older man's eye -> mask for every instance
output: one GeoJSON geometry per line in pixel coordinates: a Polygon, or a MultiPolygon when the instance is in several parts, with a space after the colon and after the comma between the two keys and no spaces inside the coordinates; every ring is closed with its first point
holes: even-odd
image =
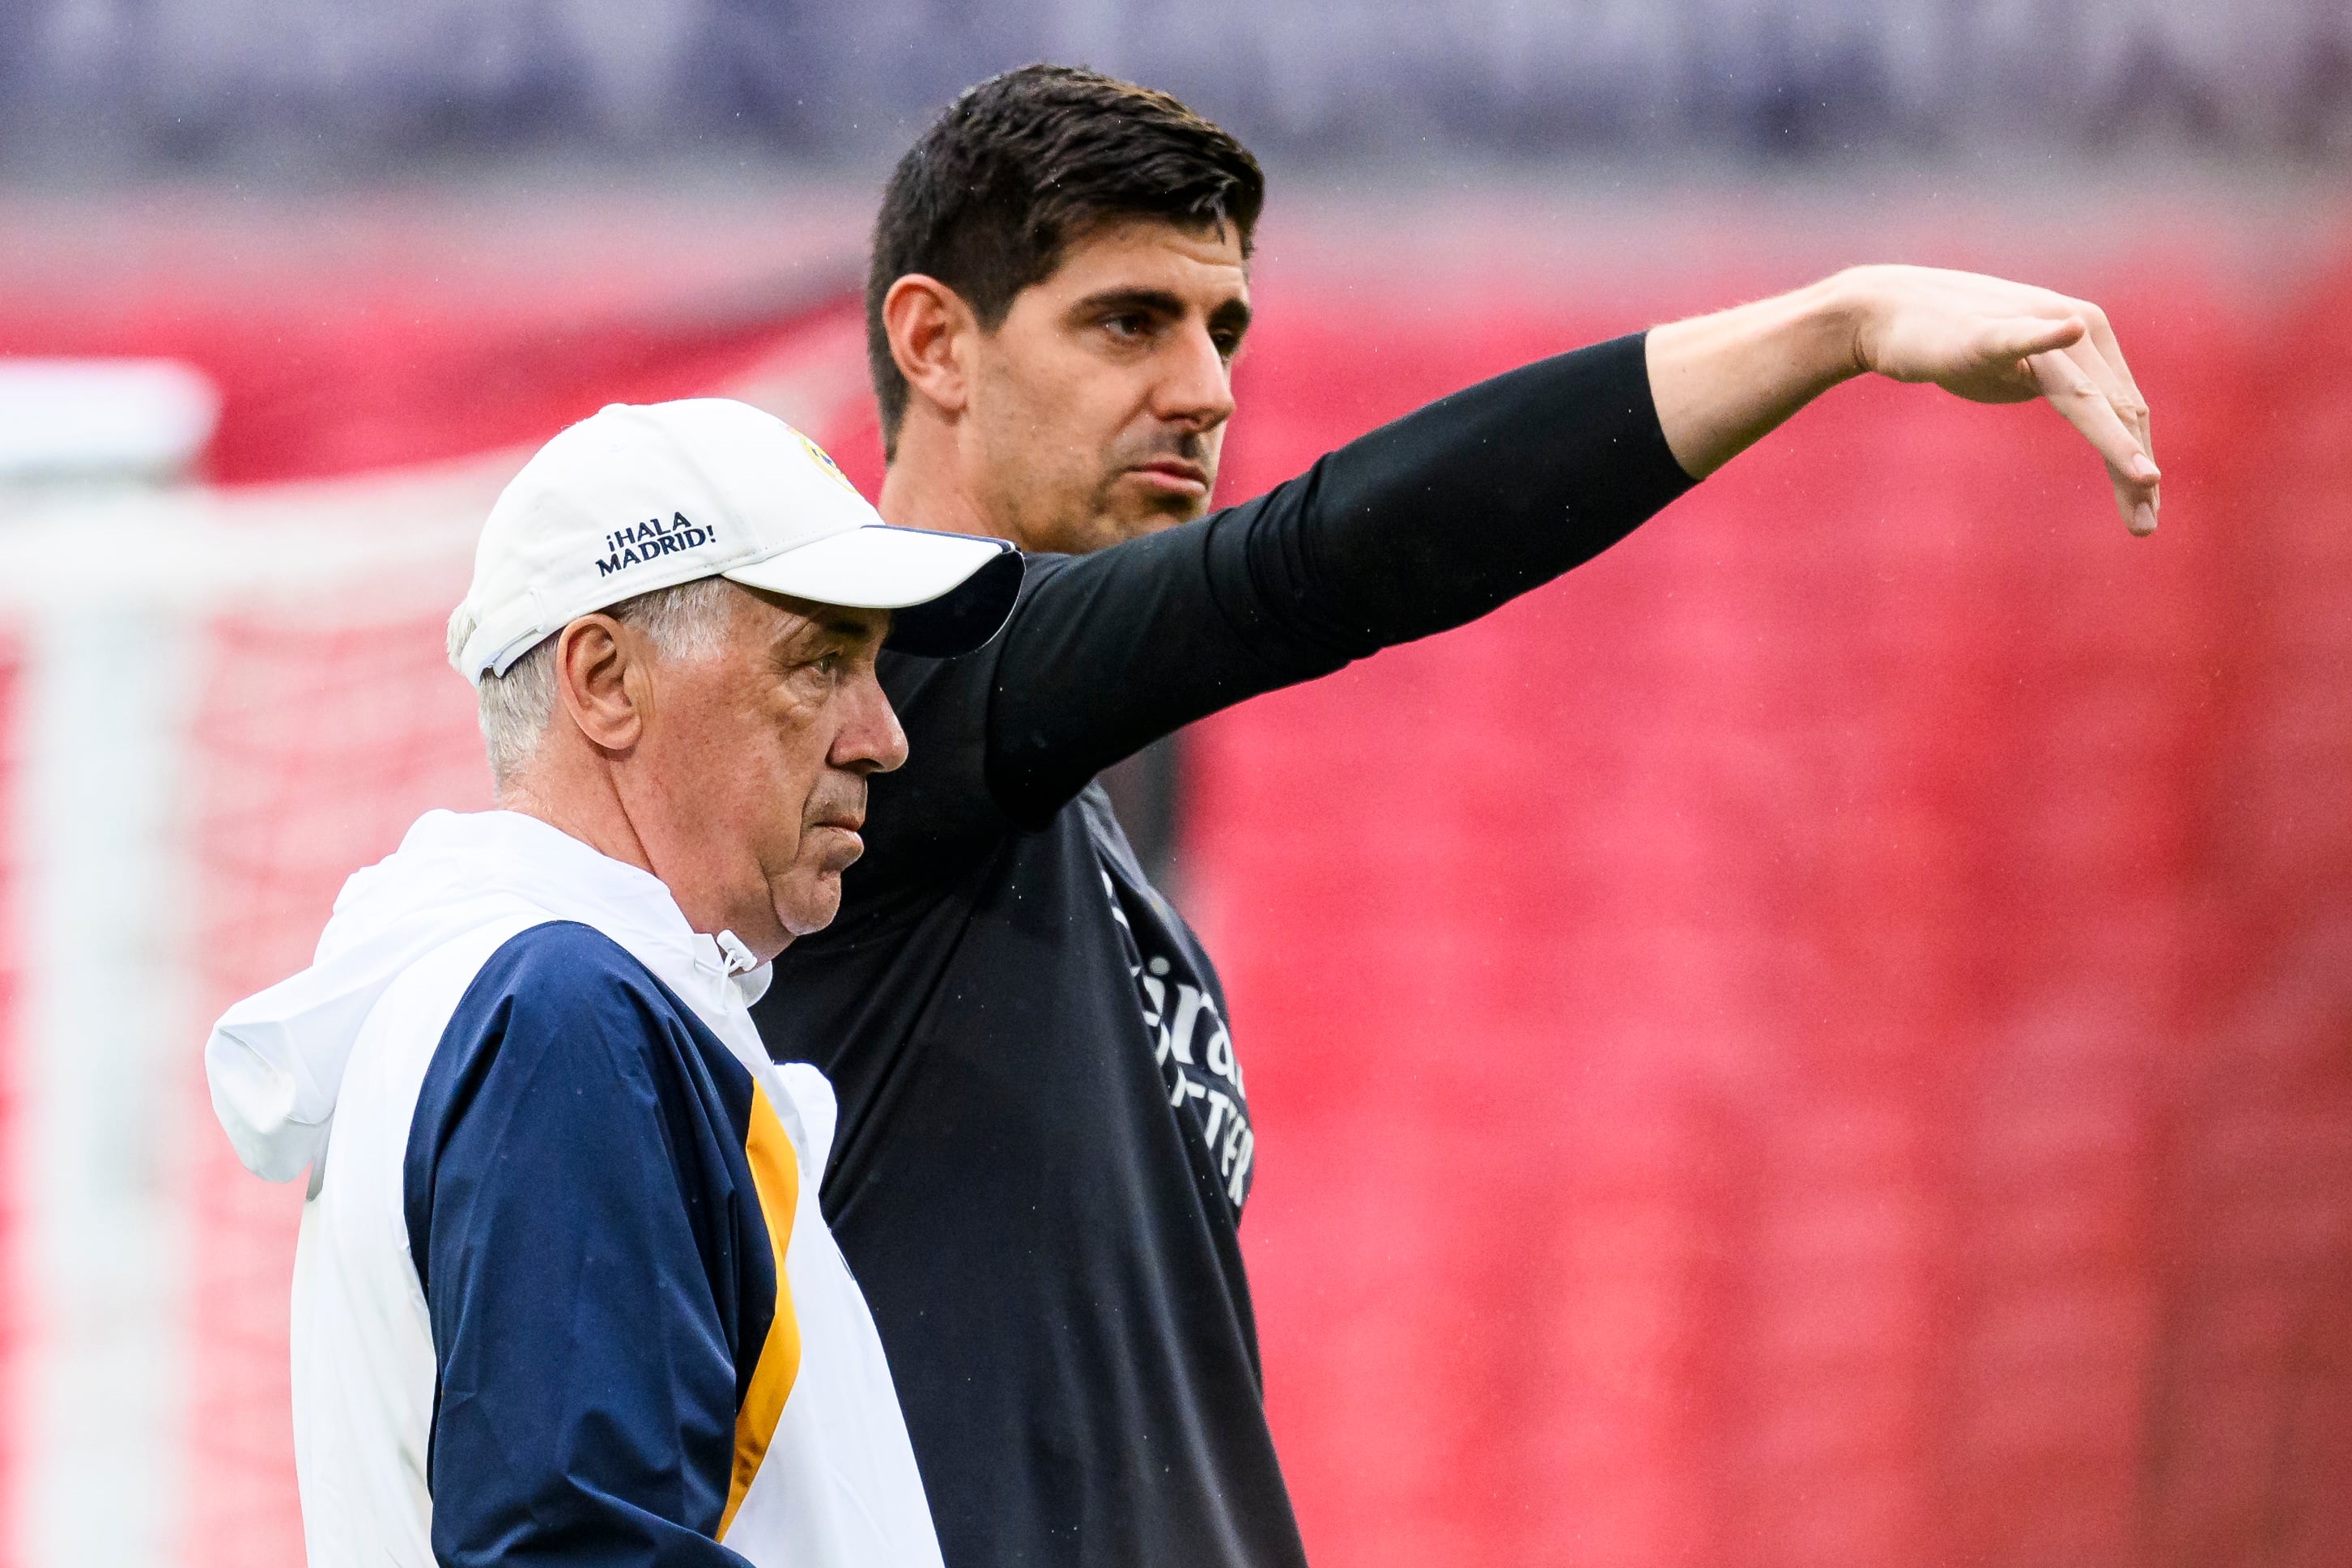
{"type": "Polygon", "coordinates": [[[799,660],[784,666],[782,673],[785,678],[795,680],[803,676],[810,676],[828,685],[839,679],[842,658],[838,653],[824,653],[799,660]]]}

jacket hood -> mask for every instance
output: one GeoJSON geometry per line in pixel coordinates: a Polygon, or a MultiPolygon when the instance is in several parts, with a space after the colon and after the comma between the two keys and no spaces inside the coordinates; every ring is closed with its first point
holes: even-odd
{"type": "Polygon", "coordinates": [[[435,947],[488,925],[572,920],[597,928],[633,954],[722,1034],[764,988],[769,975],[730,934],[713,937],[693,932],[665,886],[649,873],[610,858],[544,822],[507,810],[465,814],[436,810],[417,821],[394,855],[352,875],[341,889],[310,968],[231,1007],[215,1026],[205,1051],[213,1107],[245,1167],[268,1180],[290,1180],[322,1157],[346,1064],[363,1023],[392,982],[435,947]]]}

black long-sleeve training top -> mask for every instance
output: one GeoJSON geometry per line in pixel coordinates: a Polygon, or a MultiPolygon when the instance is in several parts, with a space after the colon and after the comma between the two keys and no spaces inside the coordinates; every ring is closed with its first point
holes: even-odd
{"type": "Polygon", "coordinates": [[[1007,629],[982,652],[945,663],[886,656],[882,678],[912,744],[909,762],[872,785],[865,859],[850,871],[837,922],[785,951],[757,1019],[773,1055],[816,1062],[834,1082],[841,1117],[822,1203],[877,1319],[950,1567],[1278,1568],[1305,1559],[1263,1412],[1256,1341],[1236,1231],[1258,1155],[1244,1081],[1214,969],[1183,920],[1143,879],[1094,775],[1181,725],[1257,694],[1327,674],[1378,649],[1462,624],[1598,554],[1690,486],[1659,429],[1638,334],[1537,363],[1452,395],[1347,445],[1262,497],[1084,558],[1038,558],[1007,629]]]}

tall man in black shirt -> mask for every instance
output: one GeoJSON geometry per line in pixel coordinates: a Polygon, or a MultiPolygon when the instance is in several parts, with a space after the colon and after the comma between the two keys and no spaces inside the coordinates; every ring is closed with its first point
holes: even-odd
{"type": "Polygon", "coordinates": [[[1218,708],[1475,618],[1593,556],[1836,382],[1871,371],[1993,402],[2047,397],[2105,458],[2127,526],[2153,528],[2157,492],[2145,411],[2106,321],[2092,305],[2000,280],[1907,268],[1862,268],[1790,295],[1538,362],[1443,400],[1339,450],[1265,497],[1202,517],[1232,402],[1229,371],[1248,323],[1247,254],[1263,184],[1247,152],[1172,99],[1086,73],[1038,66],[983,82],[944,112],[896,170],[879,215],[867,303],[872,364],[890,459],[880,507],[893,523],[998,535],[1041,552],[1007,630],[982,653],[948,663],[888,658],[881,675],[912,744],[908,766],[874,782],[866,848],[834,926],[787,949],[759,1019],[772,1051],[820,1063],[837,1088],[842,1115],[822,1199],[884,1336],[950,1568],[1100,1564],[1275,1568],[1304,1559],[1262,1410],[1256,1344],[1236,1232],[1258,1156],[1243,1068],[1209,957],[1139,870],[1094,775],[1157,737],[1218,708]]]}

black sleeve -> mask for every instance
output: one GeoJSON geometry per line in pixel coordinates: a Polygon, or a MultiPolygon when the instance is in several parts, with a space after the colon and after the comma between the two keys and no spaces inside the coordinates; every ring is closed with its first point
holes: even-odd
{"type": "Polygon", "coordinates": [[[1665,443],[1649,389],[1643,335],[1636,334],[1531,364],[1446,397],[1328,455],[1299,476],[1251,502],[1084,558],[1040,564],[999,644],[981,655],[993,666],[986,701],[985,779],[997,808],[1023,827],[1038,827],[1102,768],[1188,722],[1259,693],[1323,674],[1374,651],[1465,623],[1597,555],[1692,486],[1665,443]]]}

